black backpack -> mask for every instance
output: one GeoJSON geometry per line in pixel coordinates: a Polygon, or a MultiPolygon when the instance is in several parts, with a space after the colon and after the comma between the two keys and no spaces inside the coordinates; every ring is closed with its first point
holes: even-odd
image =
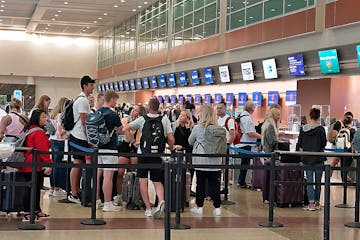
{"type": "Polygon", "coordinates": [[[143,126],[142,131],[140,142],[140,145],[142,153],[163,153],[165,149],[166,139],[164,133],[164,128],[162,122],[162,116],[156,117],[157,118],[153,118],[146,116],[144,116],[145,120],[145,122],[143,126]]]}
{"type": "Polygon", "coordinates": [[[74,120],[73,105],[76,100],[81,97],[85,97],[83,96],[78,96],[73,100],[69,102],[65,109],[61,114],[61,118],[62,126],[64,130],[69,131],[73,129],[77,121],[81,120],[80,119],[80,118],[76,120],[76,122],[74,120]]]}

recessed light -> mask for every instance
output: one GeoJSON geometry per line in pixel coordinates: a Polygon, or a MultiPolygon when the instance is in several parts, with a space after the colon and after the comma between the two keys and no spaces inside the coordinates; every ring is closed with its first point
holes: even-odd
{"type": "Polygon", "coordinates": [[[128,35],[131,33],[129,32],[124,32],[128,35]]]}
{"type": "Polygon", "coordinates": [[[0,12],[4,12],[4,9],[0,9],[0,12]]]}
{"type": "Polygon", "coordinates": [[[97,19],[101,20],[104,18],[100,17],[97,19]]]}
{"type": "Polygon", "coordinates": [[[133,12],[136,12],[136,9],[132,9],[133,12]]]}
{"type": "Polygon", "coordinates": [[[85,32],[87,30],[85,29],[81,31],[85,32]]]}
{"type": "Polygon", "coordinates": [[[142,8],[141,4],[140,6],[139,4],[138,8],[142,8]]]}
{"type": "Polygon", "coordinates": [[[146,2],[145,0],[144,4],[148,4],[147,0],[146,2]]]}
{"type": "Polygon", "coordinates": [[[109,14],[107,13],[102,14],[105,16],[106,16],[109,14]]]}
{"type": "Polygon", "coordinates": [[[289,4],[286,6],[290,7],[293,5],[289,4]]]}
{"type": "Polygon", "coordinates": [[[48,30],[50,28],[45,28],[45,30],[48,30]]]}
{"type": "Polygon", "coordinates": [[[124,3],[125,1],[126,0],[121,0],[121,3],[124,3]]]}
{"type": "Polygon", "coordinates": [[[87,26],[86,28],[89,29],[91,27],[87,26]]]}
{"type": "Polygon", "coordinates": [[[5,5],[1,5],[1,8],[5,8],[5,5]]]}
{"type": "Polygon", "coordinates": [[[49,27],[52,25],[48,24],[46,25],[49,27]]]}
{"type": "Polygon", "coordinates": [[[59,13],[63,12],[61,10],[57,10],[58,14],[59,13]]]}
{"type": "Polygon", "coordinates": [[[275,9],[271,9],[272,12],[277,11],[275,9]]]}
{"type": "Polygon", "coordinates": [[[60,15],[56,14],[53,16],[57,17],[60,15]]]}
{"type": "Polygon", "coordinates": [[[255,18],[251,16],[248,18],[252,19],[255,18]]]}
{"type": "Polygon", "coordinates": [[[50,20],[54,21],[57,19],[53,18],[50,20]]]}
{"type": "Polygon", "coordinates": [[[1,3],[5,3],[7,1],[3,0],[1,2],[1,3]]]}
{"type": "Polygon", "coordinates": [[[67,5],[69,3],[65,1],[64,4],[67,5]]]}
{"type": "Polygon", "coordinates": [[[115,8],[116,8],[120,7],[117,5],[112,6],[115,8]]]}
{"type": "Polygon", "coordinates": [[[95,21],[92,22],[97,23],[96,19],[95,21]]]}
{"type": "Polygon", "coordinates": [[[0,19],[0,22],[4,20],[0,19]]]}

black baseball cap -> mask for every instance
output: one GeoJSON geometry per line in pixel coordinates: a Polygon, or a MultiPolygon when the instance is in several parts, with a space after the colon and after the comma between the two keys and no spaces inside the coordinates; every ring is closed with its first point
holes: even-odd
{"type": "Polygon", "coordinates": [[[86,75],[81,78],[81,83],[80,81],[81,88],[84,84],[85,85],[89,83],[95,83],[95,80],[90,77],[91,76],[86,75]]]}

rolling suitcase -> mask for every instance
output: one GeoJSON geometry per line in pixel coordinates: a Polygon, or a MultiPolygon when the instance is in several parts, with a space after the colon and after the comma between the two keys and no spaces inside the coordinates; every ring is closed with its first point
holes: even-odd
{"type": "MultiPolygon", "coordinates": [[[[263,189],[264,185],[267,181],[266,181],[267,179],[268,171],[260,169],[253,169],[252,173],[252,177],[251,186],[253,190],[262,189],[263,189]]],[[[253,161],[253,164],[256,166],[264,166],[264,164],[261,160],[260,157],[255,157],[253,161]]]]}
{"type": "MultiPolygon", "coordinates": [[[[0,203],[1,211],[8,213],[13,212],[20,212],[24,210],[23,203],[24,195],[28,193],[29,192],[29,188],[20,186],[16,186],[5,185],[1,186],[0,195],[0,203]]],[[[19,174],[18,174],[16,170],[2,170],[1,173],[1,181],[12,183],[17,182],[23,182],[25,181],[23,177],[19,174]]]]}

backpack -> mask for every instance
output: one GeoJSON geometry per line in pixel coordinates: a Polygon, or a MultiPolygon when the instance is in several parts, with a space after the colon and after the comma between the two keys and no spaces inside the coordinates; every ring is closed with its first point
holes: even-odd
{"type": "MultiPolygon", "coordinates": [[[[239,144],[240,142],[241,137],[242,135],[242,131],[241,131],[239,122],[238,122],[234,120],[234,125],[235,137],[233,142],[234,146],[235,144],[239,144]]],[[[227,131],[229,131],[228,124],[228,123],[231,118],[232,117],[228,117],[225,121],[225,125],[224,125],[227,131]]]]}
{"type": "MultiPolygon", "coordinates": [[[[35,127],[21,134],[14,144],[16,149],[16,147],[24,147],[24,144],[28,135],[36,131],[40,131],[38,130],[44,131],[43,129],[39,127],[35,127]]],[[[7,162],[24,162],[25,160],[24,151],[15,151],[7,158],[7,162]]]]}
{"type": "Polygon", "coordinates": [[[166,140],[164,132],[164,128],[162,122],[162,116],[156,117],[157,118],[153,118],[146,116],[144,116],[145,122],[142,129],[142,132],[140,140],[140,145],[142,153],[163,153],[165,149],[166,140]]]}
{"type": "Polygon", "coordinates": [[[47,119],[45,128],[46,128],[48,134],[51,135],[55,135],[56,131],[56,128],[53,123],[51,119],[47,119]]]}
{"type": "Polygon", "coordinates": [[[350,149],[351,145],[350,136],[350,130],[342,125],[342,127],[339,131],[335,139],[335,144],[337,149],[350,149]]]}
{"type": "Polygon", "coordinates": [[[64,130],[69,131],[73,129],[75,125],[80,119],[80,117],[75,121],[74,122],[74,117],[73,106],[76,100],[81,97],[85,97],[83,96],[79,96],[74,99],[75,100],[70,101],[61,114],[61,118],[62,126],[64,130]]]}
{"type": "Polygon", "coordinates": [[[86,117],[86,133],[88,141],[89,144],[96,147],[105,145],[110,142],[112,136],[115,130],[114,128],[110,133],[106,125],[105,116],[106,116],[112,113],[112,110],[109,110],[104,113],[100,112],[102,111],[97,111],[89,113],[86,117]]]}
{"type": "Polygon", "coordinates": [[[339,122],[337,121],[333,122],[335,123],[330,124],[329,128],[328,129],[327,134],[326,138],[327,136],[327,141],[331,143],[334,143],[335,141],[335,137],[333,136],[334,126],[336,122],[339,122]]]}
{"type": "Polygon", "coordinates": [[[205,129],[205,137],[204,152],[207,154],[226,154],[227,152],[227,147],[226,130],[218,125],[208,125],[205,129]]]}
{"type": "Polygon", "coordinates": [[[351,143],[353,148],[354,148],[356,152],[360,152],[360,129],[358,129],[355,133],[353,137],[353,139],[351,143]]]}

